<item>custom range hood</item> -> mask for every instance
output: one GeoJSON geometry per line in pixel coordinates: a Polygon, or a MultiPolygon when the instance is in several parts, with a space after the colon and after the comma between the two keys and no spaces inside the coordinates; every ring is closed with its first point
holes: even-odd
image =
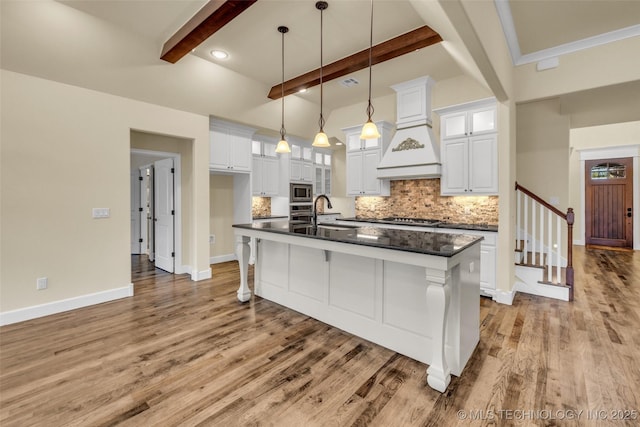
{"type": "Polygon", "coordinates": [[[392,86],[397,94],[397,114],[396,131],[378,167],[377,178],[396,180],[422,178],[439,178],[441,174],[440,152],[431,125],[431,89],[435,82],[432,78],[426,76],[392,86]]]}

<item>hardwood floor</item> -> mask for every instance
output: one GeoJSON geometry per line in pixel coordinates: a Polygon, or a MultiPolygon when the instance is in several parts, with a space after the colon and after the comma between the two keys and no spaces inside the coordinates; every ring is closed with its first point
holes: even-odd
{"type": "Polygon", "coordinates": [[[454,377],[446,393],[441,394],[426,386],[425,365],[257,297],[242,305],[234,299],[239,276],[236,262],[214,265],[214,279],[194,283],[185,275],[172,275],[156,270],[147,262],[134,256],[134,297],[12,325],[0,328],[0,426],[366,426],[547,425],[577,426],[592,425],[638,426],[640,420],[640,253],[575,248],[576,285],[573,304],[519,293],[510,307],[481,299],[481,341],[461,377],[454,377]]]}

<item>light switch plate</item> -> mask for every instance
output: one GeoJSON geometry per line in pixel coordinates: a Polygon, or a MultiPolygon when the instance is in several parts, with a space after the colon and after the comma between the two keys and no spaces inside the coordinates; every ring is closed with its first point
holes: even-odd
{"type": "Polygon", "coordinates": [[[110,208],[93,208],[92,210],[92,214],[93,218],[109,218],[110,216],[110,208]]]}

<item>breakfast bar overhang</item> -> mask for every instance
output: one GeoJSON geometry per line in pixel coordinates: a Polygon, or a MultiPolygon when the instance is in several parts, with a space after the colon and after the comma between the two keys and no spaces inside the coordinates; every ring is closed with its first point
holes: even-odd
{"type": "Polygon", "coordinates": [[[479,341],[480,255],[480,237],[382,228],[300,224],[291,221],[278,221],[235,225],[236,249],[240,270],[240,286],[237,293],[239,301],[246,302],[252,297],[248,283],[248,273],[251,237],[255,239],[255,294],[429,365],[427,379],[429,386],[441,392],[445,391],[450,381],[450,375],[460,375],[479,341]]]}

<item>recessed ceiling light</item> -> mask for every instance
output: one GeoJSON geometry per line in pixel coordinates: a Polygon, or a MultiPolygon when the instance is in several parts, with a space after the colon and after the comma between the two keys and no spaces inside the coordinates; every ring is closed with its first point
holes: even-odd
{"type": "Polygon", "coordinates": [[[212,56],[217,59],[227,59],[229,56],[230,55],[226,52],[221,50],[213,50],[210,52],[211,56],[212,56]]]}
{"type": "Polygon", "coordinates": [[[299,90],[298,93],[304,93],[308,90],[305,88],[303,88],[299,90]]]}

